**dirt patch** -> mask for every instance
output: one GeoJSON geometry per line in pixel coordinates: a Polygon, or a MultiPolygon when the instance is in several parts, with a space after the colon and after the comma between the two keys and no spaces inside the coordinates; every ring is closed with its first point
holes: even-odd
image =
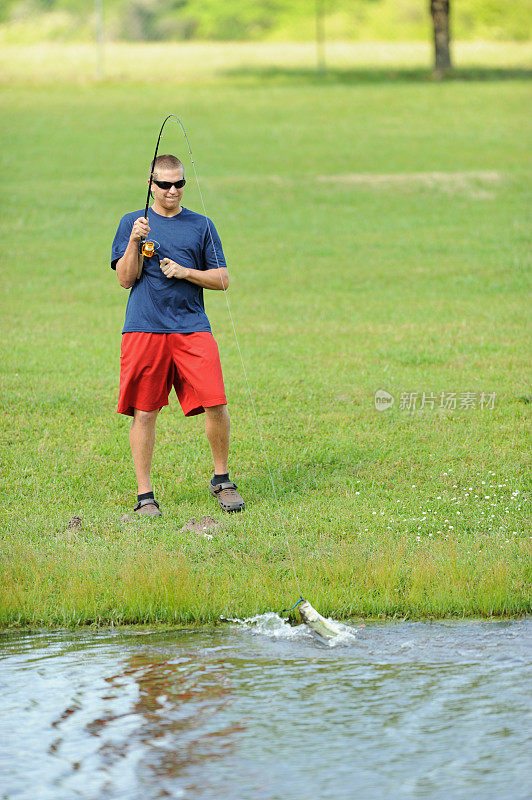
{"type": "Polygon", "coordinates": [[[448,194],[464,193],[479,198],[492,197],[493,193],[489,190],[502,181],[502,174],[494,171],[435,172],[391,173],[387,174],[371,173],[353,173],[322,175],[316,177],[319,182],[359,185],[366,185],[378,188],[403,187],[425,187],[431,189],[438,189],[448,194]]]}
{"type": "Polygon", "coordinates": [[[193,518],[186,522],[180,530],[179,532],[193,532],[202,535],[206,538],[212,539],[213,537],[209,531],[215,531],[224,524],[220,521],[216,520],[210,515],[206,515],[199,518],[200,519],[193,518]]]}
{"type": "MultiPolygon", "coordinates": [[[[473,170],[452,172],[434,171],[386,173],[337,173],[306,176],[284,176],[268,174],[268,185],[280,187],[296,187],[314,181],[331,185],[358,186],[366,186],[376,190],[393,190],[407,192],[423,190],[438,191],[450,195],[462,194],[475,199],[489,199],[496,196],[496,189],[505,180],[505,173],[492,170],[473,170]]],[[[235,186],[263,183],[263,176],[255,174],[237,175],[206,179],[205,183],[212,182],[214,186],[221,182],[235,186]]]]}
{"type": "Polygon", "coordinates": [[[57,537],[64,542],[75,542],[79,540],[79,535],[82,534],[83,522],[81,517],[77,515],[73,515],[68,521],[64,527],[56,530],[57,537]]]}
{"type": "MultiPolygon", "coordinates": [[[[393,190],[405,192],[424,190],[441,192],[450,195],[460,194],[476,199],[489,199],[495,197],[497,188],[505,179],[504,173],[492,170],[472,170],[468,171],[445,172],[440,171],[384,173],[348,173],[324,174],[309,177],[301,176],[296,177],[273,175],[268,176],[268,185],[294,187],[310,180],[331,185],[358,186],[366,186],[376,190],[393,190]]],[[[263,181],[263,176],[255,175],[238,175],[222,178],[225,184],[230,183],[235,186],[243,184],[248,185],[263,181]]],[[[212,179],[214,183],[219,179],[212,179]]]]}

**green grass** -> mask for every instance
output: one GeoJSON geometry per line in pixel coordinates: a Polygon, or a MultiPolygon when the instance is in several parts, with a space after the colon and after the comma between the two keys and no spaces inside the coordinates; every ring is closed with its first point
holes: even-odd
{"type": "MultiPolygon", "coordinates": [[[[1,452],[2,476],[0,624],[31,625],[103,623],[194,623],[288,607],[297,598],[281,524],[274,504],[223,296],[207,293],[206,306],[220,346],[232,420],[231,470],[248,502],[245,514],[224,518],[224,528],[212,541],[178,531],[189,518],[209,513],[222,518],[206,489],[212,466],[201,418],[183,419],[175,397],[160,416],[153,479],[165,515],[161,521],[119,522],[134,502],[135,488],[127,439],[129,420],[116,414],[120,337],[126,297],[108,266],[110,245],[120,214],[143,206],[146,169],[163,115],[178,112],[189,134],[208,210],[221,234],[233,278],[230,300],[303,593],[323,614],[427,617],[522,614],[530,610],[529,459],[530,386],[527,365],[529,272],[530,136],[526,133],[530,86],[522,80],[456,81],[452,83],[288,80],[278,83],[219,76],[216,81],[87,85],[5,86],[2,98],[3,239],[2,270],[1,452]],[[399,409],[400,392],[496,392],[494,409],[399,409]],[[376,412],[373,393],[382,387],[397,397],[392,410],[376,412]],[[83,516],[80,533],[65,530],[72,514],[83,516]]],[[[168,130],[163,149],[186,153],[177,128],[168,130]]],[[[201,211],[190,168],[184,204],[201,211]]]]}
{"type": "MultiPolygon", "coordinates": [[[[228,78],[232,85],[254,83],[264,80],[275,83],[319,81],[319,85],[346,82],[432,81],[433,47],[428,36],[425,42],[326,42],[327,75],[316,76],[316,45],[312,42],[216,42],[144,43],[128,44],[110,41],[105,43],[101,65],[103,77],[109,82],[149,84],[148,92],[153,84],[227,83],[228,78]]],[[[24,45],[4,36],[0,27],[0,84],[44,85],[75,82],[84,85],[93,83],[98,73],[99,54],[93,43],[38,42],[24,45]]],[[[455,74],[460,79],[497,80],[531,76],[532,42],[472,42],[456,41],[451,44],[455,74]]]]}

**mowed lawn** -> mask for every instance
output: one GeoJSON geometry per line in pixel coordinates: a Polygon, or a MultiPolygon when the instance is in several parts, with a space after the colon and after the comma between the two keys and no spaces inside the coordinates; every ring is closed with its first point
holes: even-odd
{"type": "MultiPolygon", "coordinates": [[[[187,128],[207,208],[222,237],[233,281],[228,294],[302,591],[322,613],[336,617],[505,615],[526,613],[530,605],[529,452],[530,389],[528,308],[530,179],[529,84],[519,80],[461,81],[439,85],[417,81],[319,82],[295,76],[282,82],[240,84],[230,78],[212,83],[4,87],[2,99],[2,405],[1,624],[50,625],[133,622],[183,624],[283,609],[299,599],[223,294],[206,292],[206,306],[221,352],[232,421],[231,472],[247,502],[245,513],[224,517],[207,490],[212,464],[201,417],[185,420],[174,395],[160,418],[152,481],[165,516],[160,520],[119,521],[133,506],[136,490],[127,437],[129,420],[116,414],[121,329],[127,296],[109,267],[110,245],[121,214],[144,207],[147,169],[162,118],[175,111],[187,128]],[[211,540],[180,530],[186,522],[207,513],[225,522],[211,540]],[[373,397],[380,388],[396,398],[392,408],[378,412],[373,397]],[[73,514],[82,517],[82,529],[66,529],[73,514]],[[456,393],[456,408],[440,408],[446,402],[456,393]]],[[[168,127],[161,151],[178,153],[188,168],[184,205],[202,211],[183,139],[176,125],[168,127]]]]}

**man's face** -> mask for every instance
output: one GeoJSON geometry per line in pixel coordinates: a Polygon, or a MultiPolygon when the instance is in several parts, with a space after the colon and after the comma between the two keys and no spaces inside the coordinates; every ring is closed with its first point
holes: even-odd
{"type": "Polygon", "coordinates": [[[159,169],[153,174],[152,189],[152,193],[156,203],[167,211],[178,210],[183,195],[184,187],[180,188],[172,186],[168,189],[163,189],[156,185],[155,180],[159,181],[174,182],[182,180],[184,176],[182,168],[172,169],[159,169]]]}

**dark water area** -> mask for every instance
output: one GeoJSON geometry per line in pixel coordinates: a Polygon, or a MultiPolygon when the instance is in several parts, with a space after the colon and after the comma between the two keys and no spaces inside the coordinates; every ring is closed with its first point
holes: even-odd
{"type": "Polygon", "coordinates": [[[0,798],[12,800],[155,800],[161,798],[200,800],[376,800],[402,798],[526,800],[532,796],[532,774],[530,757],[532,620],[376,624],[344,626],[344,633],[328,644],[315,638],[304,625],[293,628],[274,614],[232,623],[207,630],[149,631],[1,632],[0,798]]]}

